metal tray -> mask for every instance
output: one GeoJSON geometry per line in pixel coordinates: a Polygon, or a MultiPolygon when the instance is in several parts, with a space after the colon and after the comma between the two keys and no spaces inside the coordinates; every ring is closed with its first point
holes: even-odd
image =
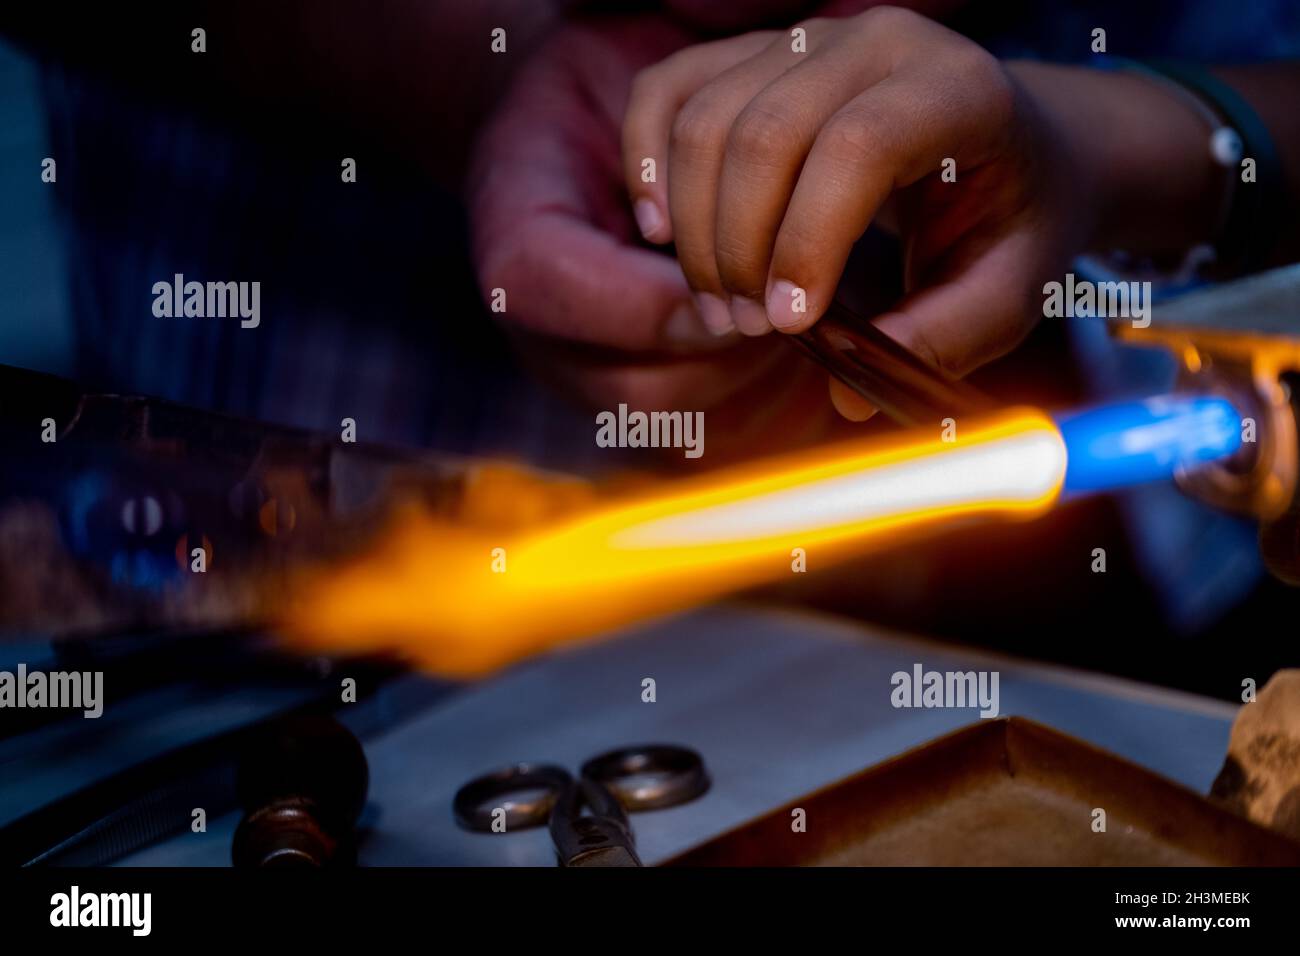
{"type": "Polygon", "coordinates": [[[1022,717],[980,721],[817,791],[671,859],[665,865],[709,866],[868,865],[979,866],[1052,865],[1097,866],[1300,865],[1300,844],[1219,807],[1193,791],[1109,753],[1022,717]],[[1105,832],[1094,832],[1094,809],[1106,810],[1105,832]],[[795,809],[806,813],[806,831],[794,832],[795,809]]]}

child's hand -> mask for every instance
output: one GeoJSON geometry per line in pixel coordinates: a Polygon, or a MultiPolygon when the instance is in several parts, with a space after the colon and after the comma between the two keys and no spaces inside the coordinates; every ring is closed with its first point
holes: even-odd
{"type": "MultiPolygon", "coordinates": [[[[1014,347],[1041,313],[1042,285],[1102,230],[1101,220],[1119,191],[1107,185],[1112,147],[1094,145],[1116,134],[1110,113],[1141,115],[1148,126],[1172,123],[1171,137],[1182,148],[1190,135],[1193,166],[1205,151],[1196,117],[1147,80],[1027,64],[1014,74],[976,44],[917,14],[881,7],[850,19],[805,22],[806,52],[796,52],[791,31],[743,37],[684,50],[637,75],[623,128],[624,173],[641,228],[651,242],[673,242],[702,317],[717,333],[734,326],[748,335],[802,331],[820,318],[835,292],[852,246],[884,208],[891,212],[904,242],[906,295],[879,327],[945,371],[959,376],[1014,347]],[[644,159],[655,159],[657,182],[643,182],[644,159]],[[1122,105],[1126,96],[1141,101],[1141,111],[1122,105]],[[736,62],[745,45],[762,48],[736,62]]],[[[832,388],[837,406],[849,417],[865,416],[870,409],[848,391],[832,388]]],[[[1147,132],[1140,127],[1124,148],[1145,159],[1147,132]]]]}

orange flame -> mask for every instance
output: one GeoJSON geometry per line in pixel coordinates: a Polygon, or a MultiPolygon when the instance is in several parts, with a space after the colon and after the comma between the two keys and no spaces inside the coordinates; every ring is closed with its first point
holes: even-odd
{"type": "Polygon", "coordinates": [[[954,441],[908,433],[883,442],[856,442],[682,482],[664,493],[593,507],[575,516],[511,534],[472,531],[408,508],[370,555],[311,580],[294,603],[282,630],[293,641],[313,649],[398,652],[431,671],[457,676],[476,676],[540,651],[655,615],[678,610],[790,574],[795,547],[820,565],[894,541],[908,531],[960,516],[1033,516],[1047,509],[1057,497],[1065,473],[1066,451],[1054,423],[1039,411],[1013,410],[964,426],[954,441]]]}

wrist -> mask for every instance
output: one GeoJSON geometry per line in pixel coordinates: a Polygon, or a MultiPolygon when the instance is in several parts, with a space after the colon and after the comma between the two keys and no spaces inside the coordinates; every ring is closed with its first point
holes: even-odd
{"type": "Polygon", "coordinates": [[[1223,168],[1212,160],[1209,144],[1210,130],[1203,116],[1176,91],[1158,80],[1125,71],[1106,71],[1017,61],[1006,68],[1027,93],[1071,167],[1073,187],[1086,205],[1083,240],[1086,251],[1124,250],[1138,255],[1180,254],[1199,243],[1212,241],[1220,225],[1227,182],[1223,168]]]}

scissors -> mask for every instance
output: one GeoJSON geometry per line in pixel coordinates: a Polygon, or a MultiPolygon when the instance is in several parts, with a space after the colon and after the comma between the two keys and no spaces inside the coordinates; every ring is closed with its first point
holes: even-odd
{"type": "Polygon", "coordinates": [[[585,761],[576,780],[565,768],[552,764],[519,763],[476,777],[457,790],[453,803],[456,820],[465,829],[482,832],[521,829],[548,824],[561,866],[641,866],[627,812],[671,807],[694,800],[708,791],[711,782],[699,753],[677,745],[650,744],[612,750],[585,761]],[[530,791],[542,791],[539,797],[524,799],[530,791]]]}

